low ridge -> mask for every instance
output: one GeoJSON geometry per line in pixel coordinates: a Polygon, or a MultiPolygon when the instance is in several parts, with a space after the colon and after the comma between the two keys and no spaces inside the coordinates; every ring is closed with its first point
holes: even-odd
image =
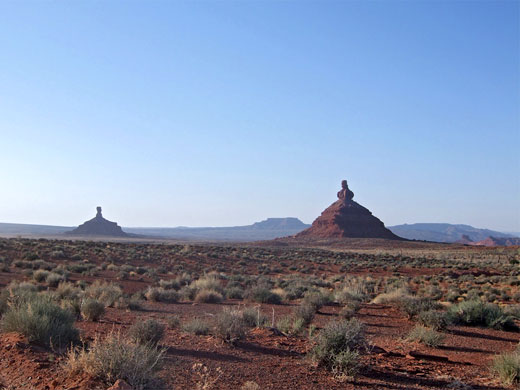
{"type": "Polygon", "coordinates": [[[300,238],[382,238],[387,239],[402,240],[402,238],[397,236],[384,226],[384,223],[377,218],[367,209],[353,200],[354,194],[348,187],[347,181],[343,180],[341,184],[342,188],[337,194],[338,200],[322,212],[322,214],[312,223],[311,227],[297,234],[295,237],[300,238]]]}

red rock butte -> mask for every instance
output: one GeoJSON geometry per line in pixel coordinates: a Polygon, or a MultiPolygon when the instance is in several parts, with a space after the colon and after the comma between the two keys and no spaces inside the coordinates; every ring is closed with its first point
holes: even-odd
{"type": "Polygon", "coordinates": [[[321,213],[322,214],[312,223],[311,227],[297,234],[295,237],[300,238],[379,238],[397,240],[404,240],[385,227],[383,222],[376,217],[367,209],[353,200],[354,194],[348,187],[347,180],[342,180],[342,188],[337,195],[339,199],[321,213]]]}
{"type": "Polygon", "coordinates": [[[112,222],[105,219],[102,215],[101,211],[101,207],[97,207],[97,212],[96,216],[92,219],[87,221],[80,225],[75,229],[66,233],[73,235],[107,236],[124,237],[129,235],[123,231],[120,226],[118,226],[116,222],[112,222]]]}

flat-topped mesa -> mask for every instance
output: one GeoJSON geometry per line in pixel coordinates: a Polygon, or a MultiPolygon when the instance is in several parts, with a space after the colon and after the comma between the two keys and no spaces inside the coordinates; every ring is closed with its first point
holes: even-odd
{"type": "Polygon", "coordinates": [[[105,236],[126,237],[129,235],[123,231],[120,226],[118,226],[116,222],[112,222],[105,219],[102,215],[102,208],[98,206],[96,209],[97,211],[96,216],[92,219],[87,221],[80,225],[75,229],[65,233],[73,235],[105,236]]]}
{"type": "Polygon", "coordinates": [[[337,194],[338,200],[322,212],[322,214],[312,223],[311,227],[297,234],[296,237],[307,238],[372,238],[401,239],[384,226],[383,222],[377,218],[366,208],[354,201],[353,202],[354,193],[349,189],[347,181],[343,180],[341,184],[342,188],[337,194]]]}

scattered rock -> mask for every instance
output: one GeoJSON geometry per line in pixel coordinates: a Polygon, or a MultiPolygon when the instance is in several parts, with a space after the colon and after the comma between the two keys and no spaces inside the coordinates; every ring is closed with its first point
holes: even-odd
{"type": "Polygon", "coordinates": [[[121,379],[118,379],[115,383],[114,385],[107,389],[108,390],[133,390],[133,389],[128,383],[121,379]]]}
{"type": "Polygon", "coordinates": [[[431,361],[442,362],[449,362],[451,361],[447,358],[449,357],[435,355],[425,354],[415,351],[410,351],[406,356],[406,358],[411,359],[427,360],[431,361]]]}

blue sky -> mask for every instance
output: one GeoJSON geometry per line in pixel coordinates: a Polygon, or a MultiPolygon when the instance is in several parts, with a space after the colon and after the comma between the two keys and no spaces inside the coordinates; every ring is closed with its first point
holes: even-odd
{"type": "Polygon", "coordinates": [[[295,216],[309,223],[335,199],[341,179],[347,178],[357,200],[388,225],[419,222],[463,223],[506,231],[520,231],[520,66],[519,1],[408,2],[404,1],[344,2],[334,1],[189,1],[72,1],[0,1],[0,160],[1,166],[0,221],[10,222],[73,225],[93,216],[97,205],[103,206],[105,216],[125,226],[222,226],[247,224],[270,217],[295,216]]]}

